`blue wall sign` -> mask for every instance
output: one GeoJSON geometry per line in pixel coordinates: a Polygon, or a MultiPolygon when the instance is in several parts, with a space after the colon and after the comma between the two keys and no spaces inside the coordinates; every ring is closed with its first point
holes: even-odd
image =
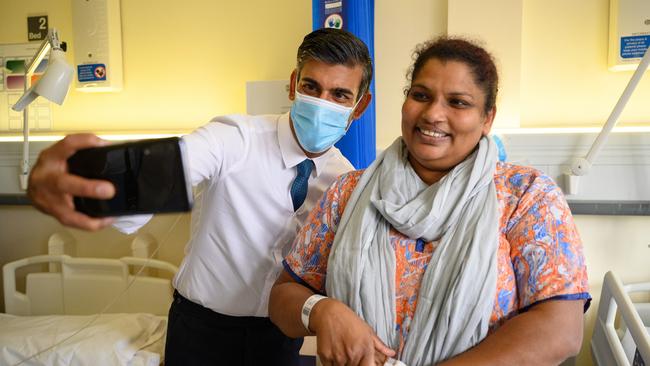
{"type": "Polygon", "coordinates": [[[650,45],[650,35],[641,35],[635,36],[621,37],[620,54],[621,58],[625,59],[634,58],[642,58],[650,45]]]}
{"type": "Polygon", "coordinates": [[[101,81],[106,80],[106,68],[105,64],[83,64],[77,66],[77,76],[79,82],[84,82],[101,81]]]}

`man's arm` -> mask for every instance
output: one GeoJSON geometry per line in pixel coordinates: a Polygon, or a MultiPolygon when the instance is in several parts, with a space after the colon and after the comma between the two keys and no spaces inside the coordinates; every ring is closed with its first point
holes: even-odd
{"type": "Polygon", "coordinates": [[[577,354],[581,348],[583,333],[583,312],[584,300],[551,300],[534,305],[527,311],[507,321],[498,329],[473,348],[439,365],[443,366],[486,365],[558,365],[566,359],[577,354]]]}
{"type": "Polygon", "coordinates": [[[109,218],[93,218],[74,210],[73,196],[101,199],[109,199],[115,195],[115,187],[108,181],[86,179],[68,173],[67,159],[77,151],[84,148],[107,145],[107,142],[92,134],[76,134],[67,136],[62,140],[41,152],[37,161],[30,174],[27,193],[34,206],[41,211],[54,217],[64,225],[92,231],[98,230],[110,224],[113,220],[109,218]]]}

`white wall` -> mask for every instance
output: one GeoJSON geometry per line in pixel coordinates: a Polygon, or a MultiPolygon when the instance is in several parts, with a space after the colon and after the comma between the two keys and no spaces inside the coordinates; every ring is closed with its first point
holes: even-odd
{"type": "MultiPolygon", "coordinates": [[[[607,118],[631,76],[633,71],[613,72],[607,70],[609,0],[525,0],[523,9],[521,110],[523,127],[545,126],[571,127],[584,126],[601,126],[607,118]]],[[[646,72],[620,118],[620,125],[650,125],[650,110],[647,105],[650,98],[650,75],[646,72]]]]}
{"type": "MultiPolygon", "coordinates": [[[[197,0],[185,1],[163,0],[137,0],[133,1],[120,1],[121,6],[124,88],[120,93],[84,93],[71,89],[63,107],[52,105],[53,131],[115,131],[156,130],[189,131],[203,124],[216,115],[245,112],[245,82],[252,80],[267,80],[288,79],[295,64],[296,50],[305,34],[311,30],[311,1],[266,1],[262,0],[232,1],[197,0]]],[[[71,61],[74,48],[70,0],[27,0],[15,1],[3,0],[0,4],[0,43],[26,42],[26,16],[48,13],[50,27],[57,27],[62,40],[68,40],[69,46],[68,57],[71,61]]]]}
{"type": "MultiPolygon", "coordinates": [[[[607,69],[609,0],[500,0],[496,2],[465,0],[450,2],[451,10],[447,6],[448,1],[434,0],[425,1],[419,0],[400,2],[376,0],[376,33],[377,145],[380,149],[388,146],[400,133],[400,111],[403,98],[402,90],[406,84],[404,76],[410,64],[410,54],[416,44],[437,35],[445,34],[450,25],[453,32],[485,39],[498,39],[499,45],[486,44],[496,57],[501,78],[510,90],[519,90],[517,94],[501,93],[497,101],[497,119],[502,119],[502,126],[517,124],[523,127],[583,127],[602,126],[631,76],[633,71],[612,72],[607,69]],[[513,36],[511,48],[500,48],[508,38],[497,31],[510,23],[516,28],[517,22],[510,10],[502,10],[508,17],[495,15],[508,1],[521,4],[521,44],[513,36]],[[485,31],[468,32],[458,31],[467,23],[475,31],[474,24],[485,24],[485,31]],[[501,111],[511,116],[519,115],[519,121],[500,115],[501,111]],[[457,20],[448,25],[448,15],[457,20]],[[520,86],[513,85],[519,79],[520,86]]],[[[650,95],[650,78],[646,72],[620,118],[619,126],[650,126],[650,111],[647,106],[650,95]]]]}
{"type": "Polygon", "coordinates": [[[449,2],[448,23],[448,33],[478,40],[488,51],[494,55],[497,68],[500,72],[498,90],[497,112],[494,122],[494,127],[505,128],[519,127],[521,118],[520,90],[521,86],[522,30],[522,16],[523,0],[493,0],[488,3],[474,0],[455,0],[449,2]],[[500,26],[494,26],[496,18],[500,26]]]}
{"type": "Polygon", "coordinates": [[[445,35],[447,27],[447,0],[417,0],[399,1],[377,0],[375,4],[375,50],[376,88],[377,148],[383,149],[390,145],[395,138],[401,135],[401,106],[404,99],[403,91],[408,84],[406,80],[406,74],[412,62],[412,54],[417,44],[437,36],[445,35]]]}

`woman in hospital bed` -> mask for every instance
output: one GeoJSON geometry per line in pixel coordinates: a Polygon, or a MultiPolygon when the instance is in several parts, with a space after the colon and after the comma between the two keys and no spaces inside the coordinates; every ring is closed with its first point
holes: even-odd
{"type": "Polygon", "coordinates": [[[402,110],[402,135],[368,169],[344,174],[327,191],[300,232],[284,262],[285,269],[271,292],[270,317],[289,337],[316,334],[318,354],[324,365],[373,365],[394,357],[409,366],[428,365],[512,365],[557,364],[578,352],[581,347],[583,314],[590,300],[582,244],[562,192],[551,179],[536,169],[499,162],[496,146],[488,135],[494,121],[498,78],[493,58],[482,48],[463,39],[443,38],[423,44],[417,49],[402,110]]]}

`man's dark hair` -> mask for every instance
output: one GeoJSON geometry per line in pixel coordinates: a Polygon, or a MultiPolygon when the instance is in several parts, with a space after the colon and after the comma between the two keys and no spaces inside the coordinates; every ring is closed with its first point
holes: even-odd
{"type": "Polygon", "coordinates": [[[330,28],[323,28],[314,31],[305,36],[302,43],[298,49],[297,56],[297,78],[300,78],[300,73],[305,63],[310,60],[316,60],[331,65],[335,65],[340,64],[352,67],[359,65],[363,68],[363,73],[358,95],[357,100],[363,96],[368,90],[372,79],[373,71],[373,67],[367,46],[361,40],[351,33],[345,30],[330,28]]]}

